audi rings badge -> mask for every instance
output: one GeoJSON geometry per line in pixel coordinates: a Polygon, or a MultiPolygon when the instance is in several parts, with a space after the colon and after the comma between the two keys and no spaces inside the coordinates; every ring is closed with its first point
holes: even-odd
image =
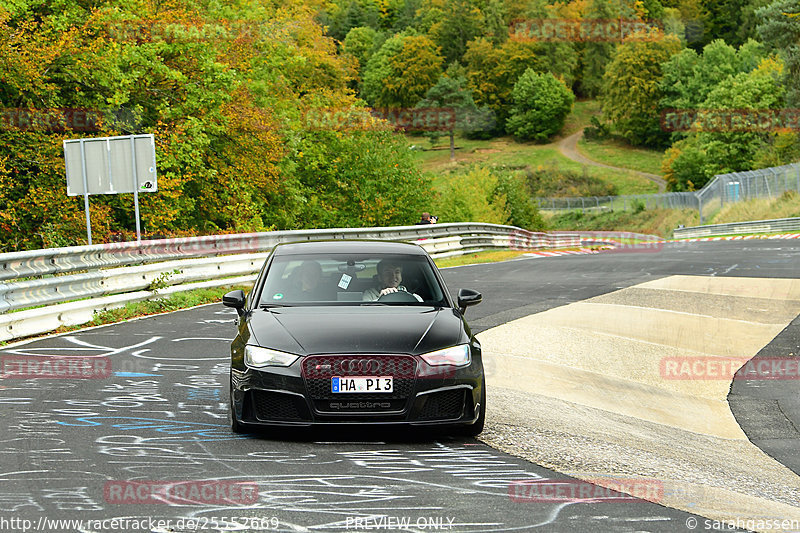
{"type": "Polygon", "coordinates": [[[377,359],[346,359],[338,362],[339,370],[342,374],[374,374],[379,372],[381,365],[377,359]]]}

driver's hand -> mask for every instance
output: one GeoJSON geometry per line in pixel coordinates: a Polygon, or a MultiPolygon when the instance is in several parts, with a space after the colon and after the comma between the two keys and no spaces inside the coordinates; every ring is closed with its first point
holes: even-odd
{"type": "Polygon", "coordinates": [[[389,287],[382,289],[379,294],[382,296],[392,293],[399,292],[399,289],[394,287],[389,287]]]}

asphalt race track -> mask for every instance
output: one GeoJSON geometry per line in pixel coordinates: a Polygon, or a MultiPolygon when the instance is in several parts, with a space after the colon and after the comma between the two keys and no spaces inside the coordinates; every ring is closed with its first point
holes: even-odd
{"type": "MultiPolygon", "coordinates": [[[[11,346],[0,350],[2,358],[69,355],[96,358],[99,370],[88,379],[1,379],[0,387],[1,420],[0,531],[397,531],[681,531],[715,529],[702,517],[612,493],[595,492],[593,500],[567,501],[529,491],[531,486],[562,486],[588,491],[592,488],[522,459],[492,449],[478,440],[402,432],[368,433],[361,429],[332,432],[287,432],[239,437],[230,432],[227,419],[228,341],[234,334],[233,311],[213,305],[11,346]],[[83,520],[83,524],[58,524],[56,520],[83,520]]],[[[443,270],[450,291],[471,287],[484,293],[484,303],[467,311],[474,333],[532,314],[671,275],[765,278],[800,278],[800,242],[767,240],[666,244],[663,248],[591,255],[535,258],[443,270]]],[[[730,398],[733,412],[754,444],[798,473],[798,385],[796,380],[771,386],[736,381],[730,398]]],[[[764,356],[798,354],[800,321],[796,320],[762,351],[764,356]]]]}

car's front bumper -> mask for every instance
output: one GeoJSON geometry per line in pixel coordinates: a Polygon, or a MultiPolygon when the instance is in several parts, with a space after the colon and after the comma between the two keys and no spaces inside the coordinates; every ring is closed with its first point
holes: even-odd
{"type": "Polygon", "coordinates": [[[301,358],[289,367],[268,367],[263,369],[243,368],[231,368],[231,391],[232,413],[238,423],[248,426],[299,426],[368,424],[428,426],[463,426],[472,424],[477,420],[485,392],[483,388],[483,371],[479,350],[473,350],[471,364],[464,367],[429,367],[418,357],[403,355],[324,355],[301,358]],[[377,359],[383,365],[375,374],[394,376],[394,389],[392,393],[332,393],[330,379],[338,371],[330,369],[341,358],[377,359]],[[321,371],[314,368],[329,368],[321,371]]]}

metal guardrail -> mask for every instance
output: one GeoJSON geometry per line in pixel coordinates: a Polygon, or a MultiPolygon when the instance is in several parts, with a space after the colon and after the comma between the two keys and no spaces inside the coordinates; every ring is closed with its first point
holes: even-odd
{"type": "Polygon", "coordinates": [[[613,245],[618,238],[650,241],[657,240],[656,236],[599,232],[575,232],[541,233],[503,225],[474,223],[378,228],[356,228],[270,232],[254,234],[226,235],[38,250],[0,254],[0,314],[0,341],[51,331],[62,325],[78,324],[90,320],[94,312],[178,291],[251,282],[271,249],[278,243],[332,239],[370,239],[410,241],[419,244],[434,257],[443,257],[493,249],[536,250],[594,245],[613,245]]]}
{"type": "Polygon", "coordinates": [[[133,267],[104,269],[81,274],[72,274],[18,282],[0,284],[0,313],[40,305],[50,305],[82,298],[103,296],[147,289],[153,287],[163,288],[169,286],[218,278],[222,272],[225,277],[238,276],[254,273],[260,268],[268,254],[246,254],[222,257],[169,261],[133,267]]]}
{"type": "Polygon", "coordinates": [[[135,242],[114,243],[97,245],[37,250],[0,254],[0,281],[28,277],[170,260],[231,254],[265,252],[282,242],[333,239],[365,239],[410,240],[427,239],[477,233],[484,235],[513,235],[526,231],[519,228],[492,224],[464,223],[460,224],[438,224],[422,226],[405,226],[381,228],[344,228],[316,230],[281,231],[258,233],[208,236],[135,242]]]}
{"type": "Polygon", "coordinates": [[[800,232],[800,217],[794,218],[728,223],[680,228],[676,228],[673,232],[674,238],[691,238],[712,236],[761,233],[787,233],[800,232]]]}

